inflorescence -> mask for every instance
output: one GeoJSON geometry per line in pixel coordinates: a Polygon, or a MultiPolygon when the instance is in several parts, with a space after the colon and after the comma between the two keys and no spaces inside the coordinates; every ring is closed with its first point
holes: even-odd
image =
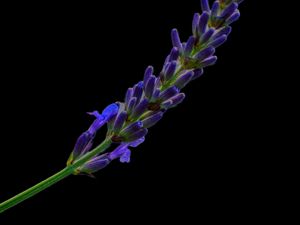
{"type": "Polygon", "coordinates": [[[231,31],[231,24],[240,18],[238,7],[243,0],[216,0],[210,8],[208,0],[201,0],[202,14],[195,13],[192,24],[192,34],[186,42],[182,43],[179,36],[177,29],[172,29],[171,36],[173,47],[166,59],[162,69],[158,76],[154,75],[154,69],[150,65],[145,71],[143,80],[127,90],[124,102],[120,102],[114,103],[106,107],[101,114],[96,111],[88,113],[96,118],[90,128],[79,137],[66,165],[71,165],[91,150],[96,133],[102,126],[107,125],[107,136],[114,143],[119,144],[113,151],[101,154],[94,157],[84,164],[77,168],[74,174],[86,174],[91,175],[95,172],[105,167],[114,159],[118,159],[123,163],[130,163],[131,149],[144,142],[148,129],[153,126],[161,119],[168,109],[175,107],[184,100],[185,94],[181,91],[187,84],[203,75],[203,69],[216,63],[218,57],[214,56],[216,48],[223,44],[226,40],[231,31]]]}

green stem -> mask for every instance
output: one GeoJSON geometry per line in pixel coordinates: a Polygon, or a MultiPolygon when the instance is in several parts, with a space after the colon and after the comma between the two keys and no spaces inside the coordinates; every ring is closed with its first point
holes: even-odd
{"type": "Polygon", "coordinates": [[[73,164],[69,166],[68,166],[52,176],[46,179],[32,187],[26,190],[7,200],[0,204],[0,213],[1,213],[10,208],[20,203],[29,198],[46,189],[61,180],[67,177],[73,173],[77,168],[81,166],[88,161],[93,157],[104,151],[109,147],[111,143],[111,139],[107,137],[101,144],[91,151],[82,157],[73,164]]]}

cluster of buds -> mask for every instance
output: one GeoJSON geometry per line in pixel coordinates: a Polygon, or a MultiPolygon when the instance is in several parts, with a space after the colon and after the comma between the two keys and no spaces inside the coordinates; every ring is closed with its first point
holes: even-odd
{"type": "Polygon", "coordinates": [[[226,40],[231,31],[230,24],[237,20],[240,15],[237,7],[243,0],[218,0],[214,2],[210,8],[208,0],[201,0],[202,14],[195,13],[192,24],[192,35],[188,38],[187,42],[181,42],[177,29],[172,29],[171,36],[173,47],[166,59],[162,69],[158,76],[154,75],[154,69],[150,65],[145,71],[143,80],[127,90],[124,102],[119,102],[109,105],[101,114],[96,111],[90,114],[97,117],[90,128],[79,137],[72,153],[68,161],[68,165],[70,165],[79,159],[91,149],[93,140],[98,129],[106,123],[108,128],[107,135],[112,142],[119,144],[113,151],[96,156],[76,170],[76,174],[82,173],[91,174],[105,167],[114,159],[118,159],[122,162],[130,162],[131,151],[128,147],[136,147],[144,141],[149,128],[156,124],[163,116],[167,110],[176,106],[184,100],[185,96],[182,90],[187,84],[201,76],[205,67],[213,65],[217,60],[215,53],[216,48],[223,44],[226,40]]]}

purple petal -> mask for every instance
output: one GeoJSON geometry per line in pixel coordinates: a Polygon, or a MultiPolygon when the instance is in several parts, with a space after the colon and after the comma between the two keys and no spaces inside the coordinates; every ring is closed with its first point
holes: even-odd
{"type": "Polygon", "coordinates": [[[102,113],[102,117],[103,115],[106,121],[107,121],[111,119],[113,117],[118,113],[119,108],[118,104],[114,103],[110,105],[105,108],[102,113]]]}
{"type": "Polygon", "coordinates": [[[108,154],[108,158],[111,160],[113,160],[119,158],[125,153],[128,148],[127,149],[128,145],[128,144],[123,143],[121,144],[114,150],[108,154]]]}
{"type": "Polygon", "coordinates": [[[121,163],[129,163],[130,162],[131,152],[128,148],[127,148],[125,152],[121,155],[120,160],[121,163]]]}
{"type": "Polygon", "coordinates": [[[137,147],[138,146],[145,141],[145,137],[143,137],[139,139],[134,141],[129,144],[130,147],[137,147]]]}
{"type": "Polygon", "coordinates": [[[89,126],[88,132],[92,134],[92,135],[96,134],[96,133],[106,122],[107,121],[100,117],[95,120],[94,121],[90,127],[89,126]]]}
{"type": "Polygon", "coordinates": [[[95,116],[97,118],[103,119],[104,120],[105,119],[103,115],[101,115],[98,111],[94,111],[92,112],[87,112],[87,114],[95,116]]]}

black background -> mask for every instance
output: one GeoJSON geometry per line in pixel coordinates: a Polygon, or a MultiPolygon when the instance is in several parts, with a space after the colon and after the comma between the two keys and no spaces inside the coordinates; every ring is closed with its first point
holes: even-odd
{"type": "MultiPolygon", "coordinates": [[[[256,72],[259,61],[258,37],[252,32],[257,26],[259,18],[255,1],[246,1],[240,7],[242,17],[233,27],[233,32],[225,45],[218,49],[217,54],[219,59],[216,65],[205,70],[205,75],[191,84],[185,91],[187,97],[184,103],[167,113],[163,120],[150,130],[145,143],[133,151],[132,161],[129,165],[114,162],[107,168],[96,174],[97,179],[81,176],[71,176],[30,199],[0,215],[1,224],[15,224],[19,218],[25,223],[62,222],[75,223],[83,218],[86,222],[96,221],[100,224],[106,222],[139,222],[183,220],[185,224],[194,224],[188,221],[201,221],[205,218],[213,219],[247,213],[241,206],[255,197],[260,184],[251,182],[257,178],[260,156],[256,143],[263,138],[263,127],[257,128],[257,118],[261,111],[259,105],[264,104],[259,95],[261,85],[256,82],[261,79],[256,72]]],[[[1,173],[0,202],[48,177],[63,168],[77,138],[93,121],[85,112],[102,109],[108,104],[123,99],[126,89],[140,80],[147,65],[153,65],[157,75],[171,47],[170,30],[175,27],[179,29],[182,39],[186,40],[191,33],[191,21],[194,12],[200,11],[199,0],[175,2],[171,0],[164,0],[163,4],[159,1],[143,2],[114,1],[104,4],[80,3],[39,5],[17,4],[3,9],[8,12],[3,21],[1,46],[2,50],[1,87],[1,144],[0,169],[1,173]]]]}

